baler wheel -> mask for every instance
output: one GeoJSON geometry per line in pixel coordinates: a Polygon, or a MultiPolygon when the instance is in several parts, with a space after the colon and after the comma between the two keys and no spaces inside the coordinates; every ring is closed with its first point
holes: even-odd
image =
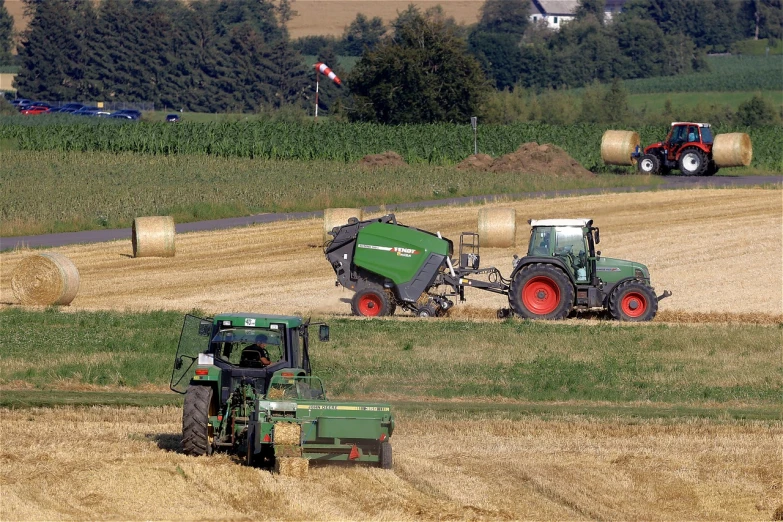
{"type": "Polygon", "coordinates": [[[574,288],[566,274],[558,267],[542,263],[536,263],[524,267],[517,272],[511,284],[509,292],[509,302],[512,309],[519,316],[530,319],[562,319],[568,316],[573,306],[574,298],[574,288]]]}
{"type": "Polygon", "coordinates": [[[380,444],[379,463],[380,468],[385,469],[392,469],[393,466],[392,449],[391,443],[388,440],[380,444]]]}
{"type": "Polygon", "coordinates": [[[352,300],[352,313],[357,316],[374,317],[380,317],[390,315],[391,307],[389,297],[383,288],[376,288],[371,286],[362,289],[356,292],[352,300]]]}
{"type": "Polygon", "coordinates": [[[184,400],[183,411],[183,435],[182,442],[183,452],[187,455],[195,456],[210,455],[212,451],[212,436],[208,421],[213,406],[213,390],[210,386],[192,385],[187,388],[184,400]]]}
{"type": "Polygon", "coordinates": [[[609,301],[609,310],[611,314],[615,319],[623,321],[635,322],[650,321],[655,317],[658,309],[658,302],[653,290],[648,286],[638,281],[627,281],[617,286],[610,296],[609,301]]]}

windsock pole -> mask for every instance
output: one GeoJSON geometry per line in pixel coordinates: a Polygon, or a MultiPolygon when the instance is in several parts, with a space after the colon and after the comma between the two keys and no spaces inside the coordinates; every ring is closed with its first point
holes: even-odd
{"type": "Polygon", "coordinates": [[[320,71],[316,68],[316,85],[315,98],[315,102],[314,121],[317,121],[318,114],[319,92],[320,71]]]}

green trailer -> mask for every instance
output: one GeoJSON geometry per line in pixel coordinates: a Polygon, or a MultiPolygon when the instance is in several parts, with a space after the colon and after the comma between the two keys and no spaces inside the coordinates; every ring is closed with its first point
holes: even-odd
{"type": "MultiPolygon", "coordinates": [[[[391,437],[395,427],[389,404],[328,400],[321,379],[311,374],[309,354],[309,329],[314,326],[298,317],[241,313],[219,314],[213,318],[185,317],[171,380],[171,390],[184,394],[182,444],[184,453],[195,456],[209,455],[218,450],[243,455],[249,465],[274,466],[283,458],[297,458],[309,461],[342,461],[374,464],[386,469],[392,468],[391,437]]],[[[329,341],[329,327],[324,324],[317,324],[319,341],[329,341]]]]}

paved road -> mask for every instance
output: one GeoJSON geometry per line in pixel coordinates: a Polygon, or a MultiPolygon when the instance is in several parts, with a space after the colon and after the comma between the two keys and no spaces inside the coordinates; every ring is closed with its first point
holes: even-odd
{"type": "MultiPolygon", "coordinates": [[[[650,186],[641,187],[595,188],[513,194],[462,197],[406,203],[384,206],[389,211],[477,203],[496,200],[553,197],[614,192],[639,192],[656,189],[650,186]]],[[[123,229],[97,230],[79,232],[0,238],[0,251],[9,250],[19,247],[52,247],[82,243],[94,243],[131,238],[131,228],[123,229]]],[[[281,221],[305,219],[324,216],[322,211],[279,213],[269,213],[233,218],[176,224],[176,233],[214,230],[281,221]]],[[[783,184],[783,176],[693,177],[672,176],[666,178],[664,183],[657,189],[672,189],[714,187],[744,187],[775,184],[783,184]]],[[[379,210],[379,206],[364,207],[365,212],[375,212],[379,210]]]]}

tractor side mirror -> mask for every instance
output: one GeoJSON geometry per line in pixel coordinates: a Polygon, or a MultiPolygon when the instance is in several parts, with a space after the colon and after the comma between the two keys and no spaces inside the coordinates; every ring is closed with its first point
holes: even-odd
{"type": "Polygon", "coordinates": [[[176,370],[180,370],[182,367],[183,362],[181,357],[176,357],[174,364],[174,369],[176,370]]]}
{"type": "Polygon", "coordinates": [[[210,336],[211,332],[211,326],[212,326],[210,322],[201,322],[199,325],[198,331],[198,335],[201,336],[210,336]]]}
{"type": "Polygon", "coordinates": [[[328,325],[320,325],[319,328],[319,341],[324,342],[325,342],[329,341],[330,335],[330,330],[328,325]]]}
{"type": "Polygon", "coordinates": [[[599,244],[600,242],[600,230],[597,228],[595,228],[595,244],[599,244]]]}

